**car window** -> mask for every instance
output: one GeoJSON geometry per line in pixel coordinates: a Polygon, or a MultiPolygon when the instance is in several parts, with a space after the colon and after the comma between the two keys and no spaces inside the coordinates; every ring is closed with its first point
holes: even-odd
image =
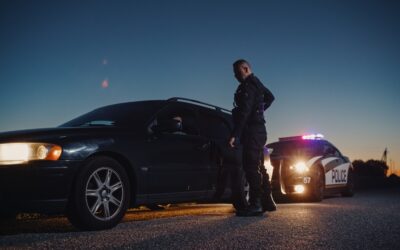
{"type": "Polygon", "coordinates": [[[143,101],[141,102],[137,102],[117,104],[103,107],[99,108],[87,113],[59,126],[62,127],[74,127],[97,126],[108,126],[125,127],[134,128],[143,127],[159,109],[161,109],[164,104],[163,102],[153,101],[143,101]]]}
{"type": "Polygon", "coordinates": [[[181,122],[182,126],[182,131],[178,132],[174,132],[184,135],[199,135],[199,129],[197,123],[196,110],[191,107],[181,103],[172,103],[159,112],[156,117],[157,121],[173,119],[177,119],[178,117],[181,122]]]}
{"type": "Polygon", "coordinates": [[[202,134],[207,137],[209,138],[218,139],[229,139],[231,133],[230,128],[227,122],[222,118],[216,115],[204,111],[200,111],[199,114],[199,122],[202,134]]]}
{"type": "Polygon", "coordinates": [[[84,123],[81,125],[82,127],[89,126],[113,126],[115,125],[115,121],[111,120],[91,120],[93,121],[88,121],[84,123]]]}
{"type": "Polygon", "coordinates": [[[324,155],[332,155],[338,157],[342,156],[341,155],[341,154],[334,146],[327,142],[323,145],[323,151],[324,155]]]}
{"type": "Polygon", "coordinates": [[[338,157],[342,157],[342,155],[339,150],[335,147],[333,146],[334,151],[334,155],[338,157]]]}

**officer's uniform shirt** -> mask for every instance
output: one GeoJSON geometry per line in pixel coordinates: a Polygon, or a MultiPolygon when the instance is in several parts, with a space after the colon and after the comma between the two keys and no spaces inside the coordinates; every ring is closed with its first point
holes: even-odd
{"type": "Polygon", "coordinates": [[[232,133],[232,137],[239,138],[241,137],[244,129],[247,125],[254,125],[259,124],[264,126],[265,122],[263,113],[271,104],[275,99],[273,95],[261,82],[257,77],[251,74],[238,87],[235,93],[235,99],[234,108],[232,112],[234,123],[234,129],[232,133]]]}

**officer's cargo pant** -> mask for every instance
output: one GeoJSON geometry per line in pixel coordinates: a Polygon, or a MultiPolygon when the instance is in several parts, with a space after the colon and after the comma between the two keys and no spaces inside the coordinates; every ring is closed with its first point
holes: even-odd
{"type": "Polygon", "coordinates": [[[267,138],[266,133],[265,127],[260,125],[247,128],[244,132],[242,137],[243,151],[243,168],[245,172],[247,181],[248,181],[250,188],[250,203],[252,203],[257,199],[261,198],[261,193],[270,194],[270,185],[269,178],[264,166],[264,147],[267,138]]]}

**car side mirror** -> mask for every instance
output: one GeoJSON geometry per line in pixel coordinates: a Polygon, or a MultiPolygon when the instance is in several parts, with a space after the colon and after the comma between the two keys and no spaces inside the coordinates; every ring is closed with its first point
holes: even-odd
{"type": "Polygon", "coordinates": [[[168,119],[166,120],[158,120],[156,125],[153,126],[152,129],[155,133],[172,133],[182,131],[182,129],[181,122],[173,119],[168,119]]]}

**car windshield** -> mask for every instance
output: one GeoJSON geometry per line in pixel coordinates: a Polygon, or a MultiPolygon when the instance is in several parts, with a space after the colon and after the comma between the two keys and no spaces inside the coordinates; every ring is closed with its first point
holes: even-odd
{"type": "Polygon", "coordinates": [[[273,148],[272,155],[289,156],[300,156],[298,157],[305,156],[311,156],[316,155],[322,153],[320,152],[321,147],[319,145],[316,141],[309,140],[305,140],[301,141],[287,141],[272,143],[266,146],[269,148],[273,148]]]}
{"type": "Polygon", "coordinates": [[[143,101],[141,102],[137,102],[118,104],[108,106],[96,109],[90,112],[76,118],[59,126],[61,127],[77,127],[100,126],[130,127],[144,126],[147,121],[165,104],[161,101],[143,101]]]}

